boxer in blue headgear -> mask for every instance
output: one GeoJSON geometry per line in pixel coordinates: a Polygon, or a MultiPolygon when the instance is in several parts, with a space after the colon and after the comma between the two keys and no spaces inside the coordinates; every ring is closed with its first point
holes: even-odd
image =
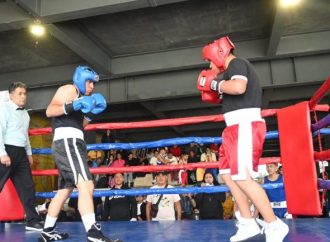
{"type": "Polygon", "coordinates": [[[98,82],[99,80],[99,75],[93,70],[87,66],[78,66],[75,70],[73,77],[73,81],[76,86],[80,92],[81,94],[85,95],[86,89],[86,81],[98,82]]]}
{"type": "Polygon", "coordinates": [[[75,69],[73,79],[73,83],[59,87],[47,108],[46,113],[47,117],[52,118],[53,138],[52,151],[53,157],[58,169],[58,191],[49,206],[44,228],[38,241],[41,242],[55,241],[67,239],[70,235],[55,230],[56,221],[63,205],[75,187],[79,190],[78,202],[81,219],[85,228],[87,236],[87,242],[93,242],[97,241],[108,242],[123,242],[118,239],[111,239],[101,233],[101,226],[96,222],[93,201],[93,193],[94,187],[93,178],[89,170],[87,163],[88,158],[86,144],[84,140],[84,126],[88,124],[92,118],[105,110],[107,106],[107,102],[101,93],[93,93],[94,89],[94,85],[99,79],[97,73],[88,67],[84,66],[80,66],[75,69]]]}

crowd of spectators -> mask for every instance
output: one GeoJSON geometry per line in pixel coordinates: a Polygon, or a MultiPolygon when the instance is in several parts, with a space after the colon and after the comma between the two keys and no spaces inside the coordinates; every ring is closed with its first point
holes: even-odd
{"type": "MultiPolygon", "coordinates": [[[[231,194],[229,192],[225,193],[172,194],[172,195],[165,194],[161,195],[157,194],[145,196],[141,195],[135,196],[114,196],[99,198],[94,198],[96,216],[98,220],[108,221],[145,221],[173,220],[224,219],[232,219],[237,216],[235,202],[231,194]],[[153,216],[153,206],[158,207],[158,212],[153,216]]],[[[164,147],[156,149],[126,150],[107,150],[103,153],[99,151],[89,151],[89,167],[116,167],[152,165],[156,166],[169,165],[178,165],[201,162],[217,162],[219,158],[218,155],[218,147],[216,144],[208,145],[201,145],[194,143],[184,146],[180,146],[164,147]]],[[[185,170],[183,169],[175,171],[153,173],[153,185],[150,189],[159,188],[170,188],[176,186],[217,186],[221,181],[217,168],[206,169],[202,168],[198,168],[195,170],[185,170]]],[[[114,190],[123,189],[129,189],[134,187],[134,182],[137,177],[143,177],[148,173],[136,172],[128,172],[130,173],[102,174],[94,176],[95,188],[105,188],[114,190]]],[[[284,189],[280,190],[276,189],[266,191],[276,212],[280,211],[277,216],[290,218],[286,209],[285,194],[284,189]],[[280,200],[275,199],[279,196],[280,200]]],[[[77,203],[77,199],[70,199],[60,214],[59,220],[66,221],[76,221],[80,219],[77,203]]],[[[267,167],[267,176],[262,179],[259,178],[260,183],[264,182],[267,183],[282,182],[284,177],[281,173],[281,167],[276,164],[269,164],[267,167]]],[[[41,215],[46,211],[49,199],[44,204],[38,206],[41,215]]],[[[102,138],[102,142],[114,142],[113,138],[109,137],[110,132],[106,132],[108,133],[102,138]]],[[[255,210],[253,204],[251,204],[251,211],[254,217],[259,217],[258,211],[255,210]]]]}

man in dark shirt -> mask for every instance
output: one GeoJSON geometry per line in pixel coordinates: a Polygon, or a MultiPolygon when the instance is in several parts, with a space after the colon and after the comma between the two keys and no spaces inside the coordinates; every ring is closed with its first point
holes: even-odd
{"type": "MultiPolygon", "coordinates": [[[[115,196],[106,197],[104,205],[103,220],[120,221],[137,221],[137,204],[134,196],[115,195],[115,196]]],[[[112,190],[129,189],[128,187],[123,185],[124,183],[124,177],[122,173],[116,173],[114,177],[114,181],[115,183],[114,187],[111,188],[112,190]]]]}
{"type": "Polygon", "coordinates": [[[233,52],[235,47],[227,36],[216,40],[203,48],[203,58],[210,62],[210,70],[206,70],[202,71],[198,79],[197,87],[201,92],[203,101],[218,103],[222,101],[222,108],[225,120],[227,126],[224,130],[222,134],[223,141],[219,151],[220,161],[220,174],[233,195],[238,206],[241,216],[238,226],[238,230],[236,234],[230,238],[230,241],[243,241],[260,233],[260,229],[256,222],[251,216],[247,197],[249,197],[266,221],[265,233],[267,242],[281,242],[288,233],[288,226],[279,219],[275,217],[266,194],[262,188],[252,177],[253,172],[257,171],[258,162],[261,155],[266,131],[265,121],[261,118],[261,104],[262,92],[257,74],[250,62],[244,59],[236,57],[233,52]],[[216,76],[223,73],[223,77],[219,80],[216,76]]]}
{"type": "Polygon", "coordinates": [[[60,233],[55,230],[55,226],[59,212],[64,203],[76,186],[79,192],[78,203],[79,210],[86,232],[88,242],[98,241],[113,242],[119,242],[119,239],[112,240],[102,234],[100,224],[96,223],[93,201],[93,193],[94,187],[93,178],[87,165],[88,158],[86,144],[84,140],[84,127],[97,115],[105,110],[107,105],[106,101],[102,94],[98,93],[93,93],[95,83],[99,81],[99,76],[95,71],[86,66],[78,66],[75,70],[73,77],[73,83],[59,87],[47,108],[46,113],[47,117],[52,118],[52,126],[54,134],[52,147],[53,157],[55,161],[59,172],[58,183],[58,190],[49,207],[43,231],[39,240],[43,242],[67,239],[69,235],[66,233],[60,233]]]}

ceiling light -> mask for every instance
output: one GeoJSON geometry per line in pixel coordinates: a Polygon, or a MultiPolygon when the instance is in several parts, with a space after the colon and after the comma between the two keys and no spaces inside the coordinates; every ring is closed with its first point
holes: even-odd
{"type": "Polygon", "coordinates": [[[298,4],[299,4],[300,0],[280,0],[280,3],[282,7],[289,7],[294,6],[298,4]]]}
{"type": "Polygon", "coordinates": [[[39,37],[43,36],[45,33],[45,27],[38,21],[37,21],[32,25],[30,27],[30,31],[34,36],[39,37]]]}

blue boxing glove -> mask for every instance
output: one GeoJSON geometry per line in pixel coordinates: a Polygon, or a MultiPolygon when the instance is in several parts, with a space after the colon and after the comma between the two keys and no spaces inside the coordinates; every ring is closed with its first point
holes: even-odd
{"type": "Polygon", "coordinates": [[[102,112],[106,109],[107,105],[107,103],[105,99],[102,94],[98,93],[94,93],[96,94],[92,94],[91,96],[95,101],[95,106],[91,111],[92,113],[96,115],[102,112]]]}
{"type": "Polygon", "coordinates": [[[105,99],[102,94],[98,93],[94,93],[96,94],[92,94],[91,96],[95,102],[95,106],[89,113],[85,113],[87,114],[83,117],[89,122],[91,122],[97,114],[99,114],[105,110],[107,106],[106,100],[105,99]]]}
{"type": "Polygon", "coordinates": [[[83,96],[79,98],[70,103],[65,103],[64,106],[64,114],[68,114],[79,110],[84,113],[88,113],[92,111],[96,104],[94,99],[90,96],[83,96]]]}

